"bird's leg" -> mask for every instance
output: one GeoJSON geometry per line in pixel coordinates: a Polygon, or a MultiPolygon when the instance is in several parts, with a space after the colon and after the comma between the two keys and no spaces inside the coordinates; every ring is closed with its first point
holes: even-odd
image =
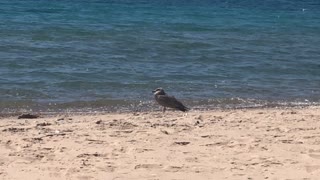
{"type": "Polygon", "coordinates": [[[165,113],[166,109],[166,107],[163,107],[163,113],[165,113]]]}

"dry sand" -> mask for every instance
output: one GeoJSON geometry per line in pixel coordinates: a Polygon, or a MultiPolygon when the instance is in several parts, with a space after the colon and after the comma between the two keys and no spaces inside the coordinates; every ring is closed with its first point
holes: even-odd
{"type": "Polygon", "coordinates": [[[0,119],[0,180],[19,179],[60,179],[77,179],[81,180],[98,179],[104,180],[119,179],[182,179],[316,179],[320,179],[320,107],[306,107],[307,108],[222,110],[210,111],[192,111],[186,114],[179,112],[168,112],[164,114],[160,112],[126,113],[95,115],[58,115],[54,117],[44,117],[36,119],[18,119],[14,117],[0,119]]]}

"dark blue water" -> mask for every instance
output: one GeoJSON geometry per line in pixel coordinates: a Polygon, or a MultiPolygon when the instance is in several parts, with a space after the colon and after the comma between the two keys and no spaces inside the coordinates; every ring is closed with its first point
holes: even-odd
{"type": "Polygon", "coordinates": [[[18,111],[22,109],[48,111],[55,111],[67,108],[80,109],[105,109],[153,107],[151,90],[157,87],[162,87],[170,94],[174,95],[191,107],[264,106],[302,104],[320,104],[320,1],[316,0],[206,0],[194,1],[172,0],[97,0],[93,1],[69,0],[16,0],[0,0],[0,105],[1,111],[18,111]]]}

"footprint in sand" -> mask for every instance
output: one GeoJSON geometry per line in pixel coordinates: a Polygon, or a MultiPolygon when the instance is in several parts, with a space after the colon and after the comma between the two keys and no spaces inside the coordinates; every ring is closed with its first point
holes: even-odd
{"type": "Polygon", "coordinates": [[[319,159],[320,159],[320,149],[316,150],[312,149],[308,151],[310,152],[309,153],[308,156],[312,158],[319,159]]]}
{"type": "Polygon", "coordinates": [[[179,145],[185,146],[186,145],[190,144],[190,142],[180,141],[182,142],[174,142],[174,144],[179,145]]]}
{"type": "Polygon", "coordinates": [[[94,179],[94,177],[90,176],[78,176],[77,178],[80,180],[87,180],[94,179]]]}
{"type": "Polygon", "coordinates": [[[307,172],[309,173],[320,170],[320,165],[315,165],[311,166],[305,166],[307,172]]]}
{"type": "Polygon", "coordinates": [[[136,165],[134,169],[158,169],[162,168],[162,164],[140,164],[136,165]]]}
{"type": "Polygon", "coordinates": [[[320,154],[309,154],[309,155],[311,158],[320,159],[320,154]]]}
{"type": "Polygon", "coordinates": [[[183,167],[184,166],[168,166],[164,168],[166,172],[177,172],[182,171],[183,167]]]}

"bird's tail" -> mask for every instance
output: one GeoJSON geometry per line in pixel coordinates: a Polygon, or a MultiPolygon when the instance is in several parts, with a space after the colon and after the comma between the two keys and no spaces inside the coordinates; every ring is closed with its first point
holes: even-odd
{"type": "Polygon", "coordinates": [[[180,108],[179,106],[179,110],[185,112],[190,110],[191,109],[185,106],[181,106],[180,108]]]}

